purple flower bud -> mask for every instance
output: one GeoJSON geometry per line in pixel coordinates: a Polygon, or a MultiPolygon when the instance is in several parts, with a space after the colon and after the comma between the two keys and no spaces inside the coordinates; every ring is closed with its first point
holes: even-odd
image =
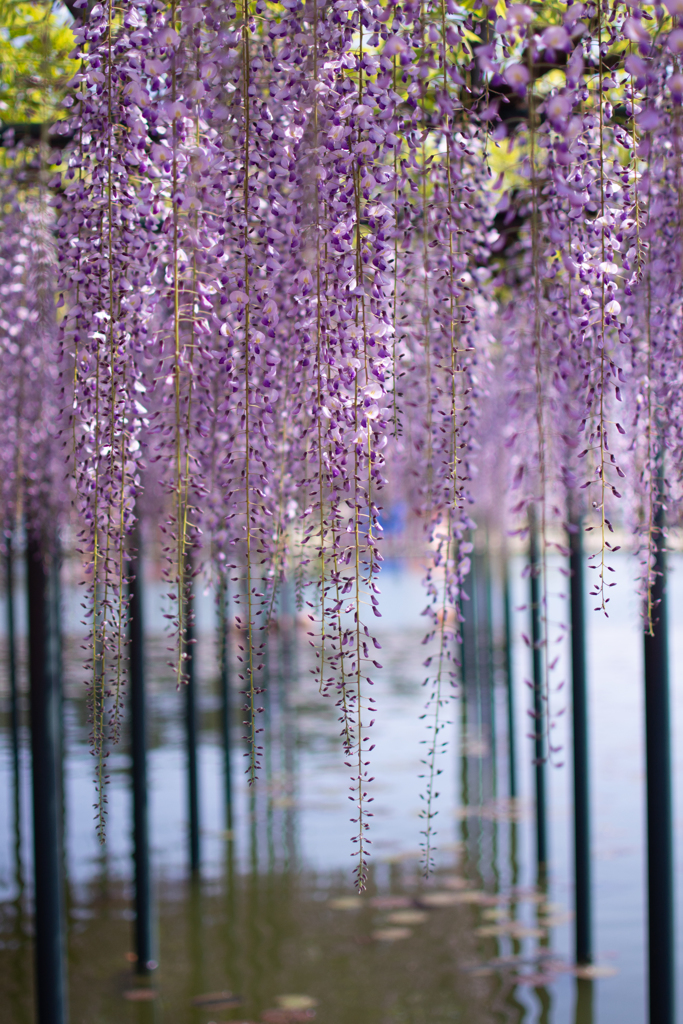
{"type": "Polygon", "coordinates": [[[571,45],[571,41],[568,33],[564,27],[559,25],[555,25],[547,28],[542,34],[541,39],[544,46],[551,49],[567,51],[571,45]]]}
{"type": "Polygon", "coordinates": [[[629,17],[624,20],[623,29],[625,37],[633,42],[641,44],[650,44],[650,35],[640,20],[633,17],[629,17]]]}
{"type": "Polygon", "coordinates": [[[503,76],[508,85],[520,95],[524,95],[530,77],[529,72],[527,67],[521,64],[512,64],[503,70],[503,76]]]}
{"type": "Polygon", "coordinates": [[[677,104],[681,104],[683,101],[683,74],[678,72],[671,75],[667,82],[667,86],[671,94],[673,101],[677,104]]]}
{"type": "Polygon", "coordinates": [[[679,54],[683,51],[683,29],[677,28],[670,33],[667,38],[667,47],[672,53],[679,54]]]}
{"type": "Polygon", "coordinates": [[[528,25],[534,20],[534,14],[532,8],[523,4],[516,4],[507,9],[506,15],[507,19],[511,25],[528,25]]]}

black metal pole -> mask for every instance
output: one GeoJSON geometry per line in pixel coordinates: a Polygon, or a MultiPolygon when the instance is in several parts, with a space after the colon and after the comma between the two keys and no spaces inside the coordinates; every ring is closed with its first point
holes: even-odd
{"type": "Polygon", "coordinates": [[[544,879],[547,868],[547,834],[545,768],[545,712],[544,708],[541,612],[540,571],[538,548],[538,540],[535,519],[533,513],[530,517],[529,544],[531,616],[533,681],[534,749],[536,797],[536,822],[537,860],[539,880],[544,879]]]}
{"type": "Polygon", "coordinates": [[[651,631],[646,627],[644,641],[648,853],[649,999],[649,1024],[674,1024],[674,904],[672,838],[672,801],[666,588],[666,566],[663,510],[659,507],[655,520],[655,574],[651,589],[652,614],[651,631]]]}
{"type": "Polygon", "coordinates": [[[509,794],[512,799],[517,798],[516,748],[515,739],[515,714],[513,680],[511,609],[511,597],[507,553],[503,554],[503,582],[504,618],[504,666],[506,681],[507,703],[509,794]]]}
{"type": "Polygon", "coordinates": [[[231,772],[231,707],[230,694],[229,635],[229,604],[228,581],[226,574],[220,585],[219,598],[220,672],[222,718],[221,718],[224,755],[224,794],[226,830],[231,833],[233,825],[232,785],[231,772]]]}
{"type": "Polygon", "coordinates": [[[570,609],[571,631],[573,744],[574,812],[575,880],[575,954],[578,965],[592,963],[592,935],[589,776],[588,721],[585,618],[584,611],[584,564],[581,516],[570,513],[572,529],[570,533],[570,609]]]}
{"type": "MultiPolygon", "coordinates": [[[[187,656],[185,663],[186,687],[186,728],[189,835],[190,869],[193,874],[198,873],[200,866],[200,836],[198,780],[198,740],[196,662],[194,655],[195,644],[193,611],[191,604],[191,582],[190,583],[186,611],[185,647],[187,656]]],[[[192,565],[188,558],[187,578],[190,582],[192,577],[192,565]]]]}
{"type": "Polygon", "coordinates": [[[58,653],[54,617],[55,604],[50,601],[48,569],[41,537],[29,533],[27,545],[27,573],[33,802],[35,894],[35,965],[37,988],[37,1024],[67,1024],[67,991],[64,904],[61,846],[61,802],[59,790],[60,710],[59,676],[56,663],[58,653]]]}
{"type": "Polygon", "coordinates": [[[133,814],[135,909],[135,950],[137,955],[136,970],[138,974],[146,974],[157,966],[153,951],[152,896],[149,851],[147,760],[147,716],[145,679],[142,559],[137,532],[134,540],[136,547],[129,564],[129,653],[133,814]]]}

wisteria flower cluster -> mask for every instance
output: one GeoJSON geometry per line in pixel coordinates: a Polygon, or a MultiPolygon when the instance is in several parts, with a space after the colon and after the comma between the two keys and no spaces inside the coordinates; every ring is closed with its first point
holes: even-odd
{"type": "MultiPolygon", "coordinates": [[[[56,242],[60,384],[49,392],[72,473],[74,510],[87,575],[91,626],[93,735],[102,793],[105,747],[119,727],[128,538],[148,492],[159,487],[175,669],[182,684],[191,616],[190,583],[203,564],[220,587],[237,582],[240,660],[251,782],[258,773],[264,741],[259,721],[263,650],[281,582],[291,576],[316,650],[318,687],[337,705],[344,753],[351,772],[359,886],[367,872],[373,674],[380,644],[371,627],[379,613],[382,509],[402,500],[423,524],[428,604],[424,840],[426,868],[431,862],[446,704],[456,685],[457,644],[476,518],[525,533],[530,518],[538,524],[544,589],[557,527],[585,512],[588,528],[598,530],[594,595],[599,609],[608,610],[614,521],[630,521],[639,538],[646,620],[657,616],[650,599],[661,506],[676,520],[683,460],[680,385],[683,45],[681,0],[644,8],[607,2],[535,5],[446,0],[307,0],[172,3],[148,0],[97,3],[75,0],[74,53],[81,66],[67,89],[62,160],[53,164],[54,244],[28,189],[5,204],[3,252],[18,251],[14,238],[38,218],[47,254],[56,242]]],[[[5,507],[15,510],[21,488],[38,485],[16,442],[5,507]]],[[[7,254],[1,263],[11,295],[15,271],[7,254]]],[[[546,701],[552,668],[546,621],[546,701]]]]}

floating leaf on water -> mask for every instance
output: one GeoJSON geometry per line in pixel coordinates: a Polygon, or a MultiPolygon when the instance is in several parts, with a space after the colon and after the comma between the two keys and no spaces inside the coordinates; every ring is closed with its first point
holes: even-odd
{"type": "Polygon", "coordinates": [[[388,927],[375,930],[372,933],[372,939],[379,941],[383,941],[390,942],[402,940],[410,937],[412,933],[411,929],[406,927],[388,927]]]}
{"type": "Polygon", "coordinates": [[[511,901],[525,903],[545,903],[545,898],[543,894],[531,891],[520,891],[511,893],[510,896],[511,901]]]}
{"type": "Polygon", "coordinates": [[[410,909],[408,910],[400,910],[390,914],[387,919],[387,923],[394,925],[415,925],[423,923],[428,920],[428,914],[424,911],[410,909]]]}
{"type": "Polygon", "coordinates": [[[612,965],[580,965],[570,969],[578,979],[589,980],[612,977],[619,973],[618,968],[612,965]]]}
{"type": "Polygon", "coordinates": [[[229,991],[216,992],[200,994],[192,999],[192,1005],[196,1006],[209,1007],[213,1009],[227,1009],[241,1005],[242,1001],[240,997],[235,995],[229,991]]]}
{"type": "Polygon", "coordinates": [[[475,934],[484,937],[507,935],[517,938],[532,937],[542,937],[545,933],[545,929],[539,927],[527,926],[520,922],[515,920],[507,920],[494,924],[481,926],[475,929],[475,934]]]}
{"type": "Polygon", "coordinates": [[[377,896],[370,899],[370,905],[376,909],[389,910],[407,908],[412,907],[413,901],[410,897],[404,896],[377,896]]]}
{"type": "Polygon", "coordinates": [[[488,977],[494,975],[494,970],[489,967],[479,967],[475,968],[471,968],[468,973],[473,977],[488,977]]]}
{"type": "Polygon", "coordinates": [[[328,905],[331,909],[342,910],[357,910],[361,908],[364,902],[361,896],[344,896],[329,900],[328,905]]]}
{"type": "Polygon", "coordinates": [[[463,890],[467,889],[470,883],[464,878],[460,876],[454,875],[445,877],[440,880],[447,889],[458,890],[463,890]]]}
{"type": "Polygon", "coordinates": [[[507,913],[505,909],[500,907],[490,907],[492,908],[487,908],[482,911],[482,918],[485,920],[494,921],[506,918],[507,913]]]}
{"type": "Polygon", "coordinates": [[[124,991],[123,998],[129,1001],[152,1001],[158,997],[158,993],[156,990],[148,988],[137,988],[124,991]]]}
{"type": "Polygon", "coordinates": [[[318,1000],[311,996],[303,994],[284,994],[275,997],[278,1005],[281,1009],[288,1010],[305,1010],[312,1009],[318,1005],[318,1000]]]}
{"type": "Polygon", "coordinates": [[[437,891],[420,894],[418,901],[423,906],[435,908],[454,906],[458,904],[471,903],[480,903],[485,894],[480,891],[474,890],[462,890],[460,891],[437,891]]]}
{"type": "Polygon", "coordinates": [[[315,1010],[311,1008],[305,1009],[288,1009],[280,1007],[266,1010],[262,1013],[261,1018],[264,1024],[306,1024],[315,1017],[315,1010]]]}

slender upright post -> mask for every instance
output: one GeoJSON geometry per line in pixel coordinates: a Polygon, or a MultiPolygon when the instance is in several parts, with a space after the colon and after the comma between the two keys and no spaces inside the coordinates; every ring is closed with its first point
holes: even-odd
{"type": "Polygon", "coordinates": [[[504,665],[506,681],[507,702],[509,794],[511,799],[517,798],[517,785],[516,762],[514,694],[513,683],[512,647],[511,606],[511,600],[508,561],[506,552],[504,552],[503,559],[504,634],[504,665]]]}
{"type": "MultiPolygon", "coordinates": [[[[186,734],[188,781],[189,845],[191,873],[195,874],[199,871],[200,863],[199,805],[198,784],[198,736],[196,674],[196,660],[194,656],[194,621],[190,594],[188,594],[186,617],[186,659],[185,663],[186,687],[186,734]]],[[[188,558],[187,579],[192,580],[192,565],[188,558]]]]}
{"type": "Polygon", "coordinates": [[[570,512],[572,530],[570,534],[570,608],[571,630],[574,804],[575,886],[575,954],[578,965],[592,963],[591,888],[588,717],[586,666],[586,647],[584,601],[584,565],[581,516],[570,512]]]}
{"type": "Polygon", "coordinates": [[[19,781],[19,716],[16,653],[16,636],[14,598],[14,580],[12,538],[9,532],[6,536],[6,607],[7,617],[6,621],[8,652],[8,669],[10,688],[10,711],[13,763],[15,781],[19,781]]]}
{"type": "Polygon", "coordinates": [[[530,517],[529,542],[530,584],[534,713],[534,749],[536,796],[536,821],[537,859],[539,880],[544,879],[547,868],[547,834],[545,772],[545,717],[543,687],[543,671],[541,615],[540,571],[537,534],[535,518],[533,511],[530,517]]]}
{"type": "Polygon", "coordinates": [[[135,950],[137,954],[136,972],[145,975],[157,965],[153,956],[152,901],[149,850],[147,766],[147,716],[145,682],[142,559],[139,543],[139,530],[134,537],[135,549],[129,563],[129,653],[133,811],[135,906],[135,950]]]}
{"type": "Polygon", "coordinates": [[[67,1024],[67,992],[64,905],[61,846],[61,803],[59,790],[60,714],[59,676],[56,663],[58,655],[54,617],[55,603],[50,601],[49,573],[45,558],[42,540],[36,533],[29,533],[27,544],[27,574],[33,804],[35,892],[35,964],[37,988],[37,1024],[67,1024]]]}
{"type": "Polygon", "coordinates": [[[220,667],[220,674],[222,713],[222,734],[224,753],[224,794],[226,830],[231,833],[233,824],[231,765],[231,714],[229,648],[229,600],[227,572],[225,578],[221,581],[219,593],[220,667]]]}
{"type": "Polygon", "coordinates": [[[674,904],[672,838],[672,805],[666,583],[665,539],[663,534],[664,514],[660,504],[655,517],[655,573],[651,588],[652,615],[651,630],[646,625],[644,642],[648,851],[649,1000],[649,1024],[674,1024],[674,904]]]}

